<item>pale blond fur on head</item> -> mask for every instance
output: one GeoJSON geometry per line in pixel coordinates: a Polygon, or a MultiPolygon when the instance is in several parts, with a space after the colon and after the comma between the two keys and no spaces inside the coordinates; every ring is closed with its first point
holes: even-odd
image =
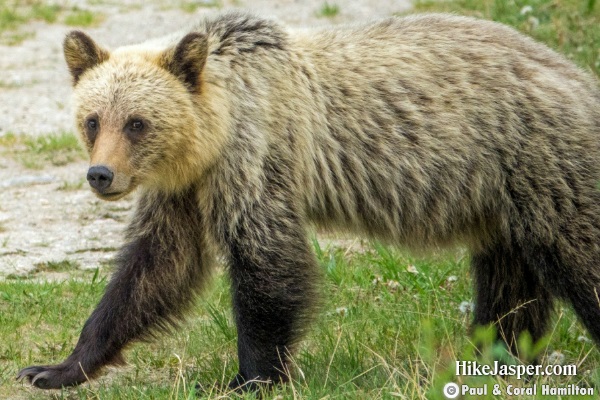
{"type": "MultiPolygon", "coordinates": [[[[216,116],[228,107],[218,88],[209,87],[200,82],[194,97],[190,96],[188,88],[168,69],[174,52],[175,45],[160,48],[145,45],[124,47],[113,52],[100,48],[89,38],[89,42],[105,57],[87,66],[76,80],[74,90],[74,117],[76,125],[91,156],[91,165],[105,165],[113,169],[116,175],[113,184],[124,196],[142,183],[148,188],[176,192],[198,181],[203,172],[214,163],[228,136],[226,121],[216,116]],[[131,117],[141,118],[149,122],[148,131],[144,137],[144,145],[138,147],[123,135],[123,127],[131,117]],[[86,118],[91,115],[98,115],[100,130],[93,143],[87,139],[85,124],[86,118]],[[164,178],[164,170],[169,170],[169,179],[164,178]],[[167,106],[171,111],[165,112],[167,106]]],[[[65,51],[69,65],[84,64],[76,57],[77,53],[85,60],[90,58],[77,42],[70,37],[65,42],[65,51]]]]}

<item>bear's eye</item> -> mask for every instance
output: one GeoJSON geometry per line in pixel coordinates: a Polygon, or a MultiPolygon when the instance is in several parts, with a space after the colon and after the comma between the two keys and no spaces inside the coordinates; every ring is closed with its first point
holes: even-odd
{"type": "Polygon", "coordinates": [[[142,139],[146,134],[148,129],[146,121],[142,119],[137,118],[133,118],[128,121],[124,127],[124,131],[131,141],[136,142],[142,139]]]}
{"type": "Polygon", "coordinates": [[[98,121],[94,118],[91,118],[87,120],[86,124],[88,129],[92,130],[93,131],[97,130],[98,125],[98,121]]]}
{"type": "Polygon", "coordinates": [[[130,127],[131,130],[138,131],[142,130],[144,126],[143,122],[138,120],[135,120],[131,122],[130,127]]]}
{"type": "Polygon", "coordinates": [[[92,145],[94,143],[98,132],[99,124],[97,117],[90,117],[85,121],[86,133],[89,141],[92,145]]]}

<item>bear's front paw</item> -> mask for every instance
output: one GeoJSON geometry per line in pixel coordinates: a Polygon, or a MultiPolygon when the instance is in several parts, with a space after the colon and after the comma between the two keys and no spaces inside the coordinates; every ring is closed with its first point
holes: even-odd
{"type": "Polygon", "coordinates": [[[42,389],[59,389],[63,387],[79,385],[87,380],[81,369],[70,368],[63,365],[58,365],[54,366],[33,366],[25,368],[18,373],[17,380],[21,380],[27,378],[32,385],[42,389]]]}

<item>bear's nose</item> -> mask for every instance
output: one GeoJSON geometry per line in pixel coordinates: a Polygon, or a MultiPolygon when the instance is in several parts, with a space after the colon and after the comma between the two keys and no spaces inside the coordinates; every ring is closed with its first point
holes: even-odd
{"type": "Polygon", "coordinates": [[[87,175],[87,179],[91,187],[102,193],[111,185],[114,175],[107,167],[103,166],[93,166],[89,168],[87,175]]]}

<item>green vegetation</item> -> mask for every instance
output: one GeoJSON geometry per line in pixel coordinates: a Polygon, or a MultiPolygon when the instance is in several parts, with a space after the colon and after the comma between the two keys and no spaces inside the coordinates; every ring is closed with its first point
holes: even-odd
{"type": "MultiPolygon", "coordinates": [[[[264,398],[324,398],[416,398],[442,399],[441,389],[446,382],[454,380],[454,360],[474,360],[476,345],[484,350],[479,362],[491,362],[492,356],[502,350],[491,345],[491,331],[484,330],[469,337],[470,311],[459,311],[461,303],[472,299],[468,262],[462,252],[439,255],[421,262],[377,244],[363,252],[349,252],[342,249],[323,249],[314,244],[324,275],[322,309],[316,322],[297,353],[292,368],[295,381],[264,398]]],[[[226,278],[220,270],[187,322],[173,333],[146,344],[137,344],[127,351],[129,366],[114,370],[89,385],[60,392],[56,398],[85,399],[194,399],[193,389],[198,381],[204,388],[201,398],[217,398],[219,390],[236,371],[236,339],[226,278]]],[[[103,272],[83,271],[83,278],[61,282],[48,282],[24,279],[0,281],[0,398],[19,396],[35,399],[40,394],[12,381],[20,368],[33,364],[59,362],[71,352],[83,323],[98,301],[107,282],[103,272]]],[[[558,351],[564,355],[566,364],[579,363],[578,376],[541,377],[527,383],[511,378],[505,381],[494,378],[461,378],[460,383],[530,386],[536,384],[591,386],[600,383],[598,372],[600,357],[593,344],[580,338],[587,335],[570,310],[559,309],[547,343],[534,349],[526,338],[522,339],[521,355],[527,358],[537,352],[546,363],[549,354],[558,351]]],[[[47,268],[66,270],[74,267],[67,261],[62,263],[48,264],[47,268]]]]}
{"type": "Polygon", "coordinates": [[[14,32],[10,31],[12,32],[0,33],[0,43],[9,46],[13,46],[21,44],[25,40],[32,38],[35,36],[34,32],[14,32]]]}
{"type": "Polygon", "coordinates": [[[0,79],[0,89],[15,89],[30,85],[32,85],[37,83],[39,82],[35,79],[26,83],[21,81],[10,81],[8,82],[0,79]]]}
{"type": "Polygon", "coordinates": [[[31,19],[42,20],[48,23],[52,23],[56,22],[59,14],[62,10],[61,6],[57,4],[45,4],[45,2],[34,2],[31,7],[31,15],[30,13],[31,19]]]}
{"type": "MultiPolygon", "coordinates": [[[[79,265],[76,261],[68,260],[64,260],[60,261],[52,261],[42,262],[35,264],[33,269],[25,274],[10,274],[5,277],[6,280],[24,280],[40,278],[40,277],[47,278],[49,274],[63,272],[69,273],[69,276],[74,277],[80,277],[84,272],[79,270],[79,265]]],[[[43,244],[44,248],[48,246],[47,244],[43,244]]]]}
{"type": "Polygon", "coordinates": [[[4,3],[6,2],[0,2],[0,32],[9,29],[13,29],[21,23],[27,19],[17,13],[14,9],[7,7],[4,3]]]}
{"type": "Polygon", "coordinates": [[[36,273],[43,272],[59,272],[72,271],[78,268],[78,263],[74,261],[70,260],[63,260],[61,261],[52,261],[44,262],[36,264],[34,270],[36,273]]]}
{"type": "Polygon", "coordinates": [[[190,13],[194,13],[199,8],[204,7],[213,8],[217,8],[222,7],[222,2],[219,0],[205,0],[201,1],[195,0],[197,1],[185,1],[180,4],[180,8],[184,11],[190,13]]]}
{"type": "Polygon", "coordinates": [[[66,132],[43,136],[37,136],[17,135],[10,133],[0,137],[0,154],[12,157],[20,161],[26,167],[32,169],[42,169],[45,165],[49,164],[57,166],[64,165],[83,158],[84,153],[80,146],[76,137],[72,133],[66,132]]]}
{"type": "Polygon", "coordinates": [[[83,10],[75,8],[64,18],[64,22],[66,25],[73,26],[89,27],[97,24],[101,21],[103,17],[97,13],[86,10],[83,10]]]}
{"type": "Polygon", "coordinates": [[[327,2],[324,2],[320,9],[317,13],[317,16],[322,17],[332,18],[339,14],[340,9],[338,5],[336,4],[331,3],[327,2]]]}
{"type": "Polygon", "coordinates": [[[600,76],[600,51],[600,9],[594,0],[484,0],[454,0],[450,1],[430,0],[415,0],[414,12],[452,12],[464,15],[469,15],[501,22],[512,26],[566,55],[580,65],[600,76]]]}
{"type": "Polygon", "coordinates": [[[24,139],[24,143],[28,150],[37,154],[58,152],[63,151],[75,151],[80,149],[77,138],[73,134],[64,132],[57,135],[53,135],[33,137],[28,137],[24,139]]]}
{"type": "Polygon", "coordinates": [[[59,3],[48,4],[48,1],[38,0],[27,0],[23,1],[15,0],[0,0],[0,43],[7,45],[16,45],[20,43],[24,40],[33,36],[33,32],[25,30],[22,26],[31,21],[44,21],[47,23],[64,23],[71,26],[81,26],[85,27],[97,24],[103,19],[102,15],[86,10],[82,10],[76,7],[70,9],[59,3]]]}
{"type": "Polygon", "coordinates": [[[85,182],[84,178],[76,181],[63,181],[63,182],[57,189],[57,190],[64,191],[74,191],[82,189],[84,186],[85,182]]]}

